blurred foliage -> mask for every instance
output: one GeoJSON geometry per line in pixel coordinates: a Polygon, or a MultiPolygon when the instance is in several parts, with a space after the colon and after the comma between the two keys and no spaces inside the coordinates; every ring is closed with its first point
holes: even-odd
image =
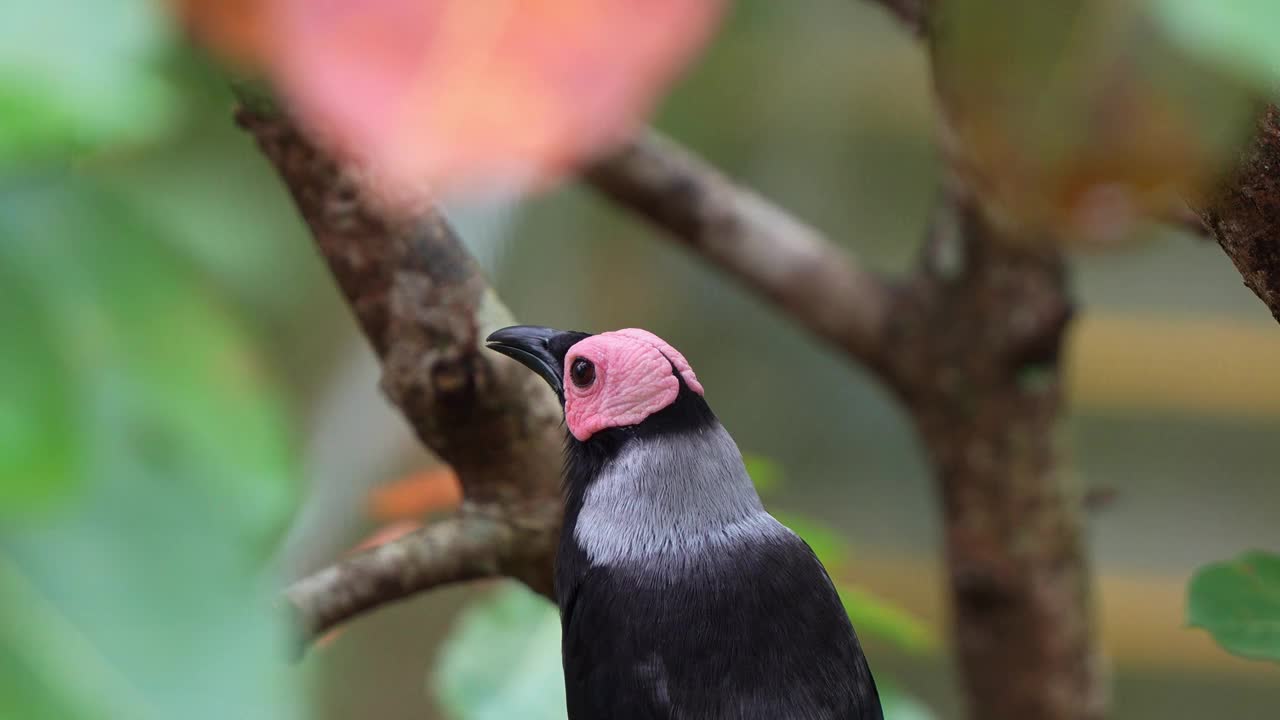
{"type": "Polygon", "coordinates": [[[0,326],[6,351],[0,354],[0,717],[45,720],[224,718],[288,719],[298,713],[292,670],[284,664],[286,629],[271,605],[277,582],[264,571],[296,504],[297,454],[276,384],[262,372],[255,342],[170,233],[153,221],[152,207],[114,190],[122,184],[81,172],[87,157],[143,146],[171,131],[184,97],[171,82],[172,30],[156,4],[141,1],[35,2],[21,0],[0,6],[0,326]]]}
{"type": "Polygon", "coordinates": [[[167,126],[178,107],[174,89],[163,76],[163,64],[171,38],[171,29],[155,3],[142,0],[8,0],[0,5],[0,163],[60,156],[71,150],[83,150],[110,143],[134,142],[146,139],[167,126]]]}
{"type": "Polygon", "coordinates": [[[1212,564],[1198,570],[1189,585],[1188,620],[1191,625],[1207,630],[1222,647],[1235,654],[1250,658],[1280,661],[1280,555],[1253,550],[1230,561],[1212,564]]]}
{"type": "Polygon", "coordinates": [[[1132,238],[1135,225],[1146,217],[1168,217],[1183,208],[1183,197],[1198,195],[1232,165],[1235,150],[1247,138],[1257,105],[1242,83],[1189,61],[1157,33],[1137,0],[1067,0],[1049,3],[1010,3],[999,0],[943,0],[937,13],[933,47],[938,84],[967,171],[981,188],[988,211],[1016,236],[1050,237],[1060,242],[1112,245],[1132,238]]]}
{"type": "Polygon", "coordinates": [[[783,478],[782,470],[779,464],[767,457],[759,455],[746,454],[744,458],[745,467],[756,489],[762,496],[770,493],[780,488],[783,478]]]}
{"type": "MultiPolygon", "coordinates": [[[[454,720],[503,720],[518,717],[524,720],[559,720],[567,715],[561,659],[559,614],[554,606],[519,583],[505,581],[500,588],[468,608],[443,646],[432,681],[433,689],[454,720]]],[[[922,703],[903,694],[891,683],[883,683],[882,696],[886,720],[930,720],[933,716],[922,703]]]]}
{"type": "Polygon", "coordinates": [[[839,594],[846,610],[855,626],[863,637],[874,636],[902,649],[915,652],[933,651],[938,645],[936,634],[931,627],[901,608],[876,596],[864,589],[847,583],[838,585],[839,594]]]}
{"type": "MultiPolygon", "coordinates": [[[[26,305],[34,316],[16,327],[44,335],[37,358],[47,383],[34,386],[36,391],[4,396],[5,404],[28,399],[36,416],[60,412],[68,423],[25,426],[27,434],[41,433],[29,447],[5,442],[0,455],[15,449],[20,457],[33,455],[30,448],[57,447],[74,463],[32,457],[36,470],[44,463],[91,474],[97,469],[89,460],[100,445],[137,450],[159,466],[199,481],[210,495],[256,499],[240,508],[236,523],[243,525],[241,549],[265,552],[282,528],[294,500],[292,484],[295,474],[276,397],[255,363],[248,341],[215,300],[205,295],[190,268],[128,208],[93,183],[68,176],[11,177],[0,186],[0,255],[8,272],[27,281],[0,288],[0,292],[18,291],[13,305],[26,305]],[[112,433],[107,439],[94,437],[93,433],[112,433]]],[[[6,476],[6,485],[21,488],[62,487],[67,479],[28,471],[6,476]]],[[[14,404],[5,415],[22,418],[25,408],[14,404]]],[[[6,380],[16,386],[33,384],[20,375],[6,380]]]]}
{"type": "MultiPolygon", "coordinates": [[[[910,613],[876,596],[864,588],[842,581],[842,575],[846,573],[853,554],[852,548],[844,533],[813,518],[773,510],[775,517],[804,540],[831,575],[846,610],[860,637],[876,637],[904,650],[918,652],[936,649],[937,639],[935,631],[910,613]]],[[[747,454],[744,458],[748,472],[762,497],[778,496],[785,488],[783,469],[779,464],[761,455],[747,454]]]]}
{"type": "Polygon", "coordinates": [[[1280,4],[1270,0],[1148,0],[1154,14],[1177,42],[1199,57],[1231,74],[1253,83],[1269,97],[1274,96],[1277,82],[1280,78],[1280,43],[1276,42],[1275,32],[1280,26],[1280,4]]]}
{"type": "Polygon", "coordinates": [[[71,438],[59,430],[70,425],[76,414],[77,388],[70,382],[45,317],[45,310],[37,294],[39,284],[5,264],[0,264],[0,288],[4,288],[0,311],[0,327],[5,328],[5,344],[11,348],[24,348],[21,352],[11,351],[0,353],[0,436],[4,441],[0,448],[0,514],[7,515],[37,507],[68,493],[79,476],[81,463],[71,438]]]}
{"type": "Polygon", "coordinates": [[[272,613],[262,569],[295,504],[296,463],[279,400],[256,366],[246,338],[217,302],[203,293],[188,266],[122,203],[93,183],[56,173],[8,177],[0,182],[0,264],[17,282],[0,284],[0,307],[23,310],[6,329],[7,342],[29,342],[24,363],[0,362],[0,386],[17,390],[0,395],[0,482],[6,502],[0,513],[0,653],[13,671],[0,674],[23,691],[0,692],[4,717],[114,718],[233,717],[278,719],[290,715],[283,657],[284,630],[272,613]]]}
{"type": "MultiPolygon", "coordinates": [[[[94,156],[78,163],[77,171],[111,188],[149,222],[179,255],[190,258],[212,287],[254,329],[288,333],[290,327],[272,327],[284,318],[293,326],[302,307],[314,310],[316,283],[327,278],[283,187],[253,148],[250,139],[231,123],[229,95],[199,62],[188,61],[181,76],[193,91],[205,90],[211,96],[188,98],[191,111],[200,115],[145,147],[145,151],[94,156]]],[[[309,372],[308,366],[290,372],[309,372]]]]}
{"type": "Polygon", "coordinates": [[[353,22],[352,5],[285,1],[172,0],[172,5],[198,40],[212,51],[264,73],[304,126],[323,129],[328,144],[378,169],[375,190],[388,198],[429,188],[434,197],[534,189],[564,175],[602,149],[618,141],[708,39],[716,27],[725,0],[651,0],[641,6],[629,0],[551,0],[513,4],[496,13],[468,1],[367,0],[358,5],[358,22],[353,22]]]}
{"type": "Polygon", "coordinates": [[[897,685],[877,680],[882,707],[885,720],[933,720],[936,716],[930,708],[919,700],[903,693],[897,685]]]}
{"type": "Polygon", "coordinates": [[[845,570],[853,555],[852,547],[843,533],[815,518],[779,511],[773,513],[778,520],[802,538],[810,547],[822,563],[833,573],[845,570]]]}
{"type": "Polygon", "coordinates": [[[451,716],[460,720],[504,720],[517,717],[532,720],[559,720],[567,715],[561,656],[561,635],[559,614],[554,606],[519,583],[505,581],[496,591],[471,606],[457,624],[440,652],[432,684],[434,692],[451,716]]]}

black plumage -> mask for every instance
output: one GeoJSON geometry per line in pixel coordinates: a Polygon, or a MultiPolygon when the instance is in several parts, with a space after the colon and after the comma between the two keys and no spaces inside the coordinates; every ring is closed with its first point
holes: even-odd
{"type": "MultiPolygon", "coordinates": [[[[566,515],[555,571],[556,594],[561,613],[566,690],[570,720],[663,718],[882,719],[875,683],[855,633],[827,573],[808,545],[765,512],[744,468],[740,452],[702,397],[672,368],[680,387],[674,401],[635,424],[600,429],[585,440],[567,437],[565,476],[566,515]]],[[[566,353],[587,334],[518,327],[494,333],[491,346],[537,369],[564,400],[563,371],[566,353]]]]}

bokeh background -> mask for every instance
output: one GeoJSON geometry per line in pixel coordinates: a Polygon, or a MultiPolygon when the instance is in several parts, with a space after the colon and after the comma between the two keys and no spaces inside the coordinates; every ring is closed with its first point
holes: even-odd
{"type": "MultiPolygon", "coordinates": [[[[292,667],[283,661],[284,627],[268,601],[282,582],[329,563],[380,527],[368,500],[374,489],[434,465],[376,389],[378,369],[274,173],[233,121],[224,71],[184,45],[155,9],[140,4],[8,2],[0,13],[0,70],[0,118],[0,718],[285,717],[315,718],[538,717],[556,680],[557,627],[552,609],[498,582],[440,590],[357,621],[292,667]]],[[[1097,597],[1117,719],[1273,718],[1280,707],[1280,667],[1233,658],[1185,622],[1185,582],[1196,567],[1252,547],[1280,550],[1280,498],[1275,459],[1280,418],[1280,330],[1212,241],[1172,225],[1137,223],[1075,252],[1071,265],[1081,313],[1070,338],[1070,413],[1061,435],[1071,481],[1091,502],[1088,535],[1098,575],[1097,597]]],[[[917,700],[898,717],[960,717],[949,658],[935,495],[910,426],[884,390],[764,303],[572,182],[542,196],[453,202],[448,213],[511,309],[526,322],[594,330],[640,325],[668,339],[692,360],[722,421],[770,477],[769,508],[810,527],[841,560],[839,577],[897,609],[865,638],[878,677],[917,700]]],[[[939,181],[934,102],[925,53],[888,15],[866,3],[818,0],[801,5],[745,0],[736,4],[712,44],[661,104],[654,123],[885,271],[906,269],[919,245],[939,181]]],[[[1239,108],[1179,65],[1144,62],[1174,52],[1141,20],[1082,52],[1090,57],[1126,47],[1126,62],[1089,64],[1078,85],[1134,97],[1124,72],[1157,81],[1225,127],[1239,108]]],[[[1222,148],[1233,129],[1189,125],[1222,148]]],[[[1139,97],[1121,113],[1139,126],[1151,104],[1139,97]]]]}

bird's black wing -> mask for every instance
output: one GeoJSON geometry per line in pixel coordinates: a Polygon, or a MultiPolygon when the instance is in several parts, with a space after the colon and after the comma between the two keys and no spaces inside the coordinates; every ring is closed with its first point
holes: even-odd
{"type": "Polygon", "coordinates": [[[568,716],[570,720],[645,720],[677,717],[660,690],[660,676],[642,660],[636,663],[633,659],[648,651],[636,646],[639,627],[627,616],[626,605],[641,598],[628,589],[630,575],[592,566],[577,544],[569,541],[560,547],[555,575],[557,603],[560,607],[562,630],[562,648],[568,716]]]}
{"type": "Polygon", "coordinates": [[[753,718],[812,720],[880,720],[882,715],[875,685],[851,624],[828,575],[809,547],[791,532],[779,526],[779,533],[692,557],[679,558],[664,568],[593,568],[581,574],[563,626],[566,680],[571,720],[602,718],[753,718]]]}

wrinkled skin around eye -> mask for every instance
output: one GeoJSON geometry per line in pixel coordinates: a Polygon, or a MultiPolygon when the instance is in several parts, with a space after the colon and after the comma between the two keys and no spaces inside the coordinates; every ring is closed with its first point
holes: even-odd
{"type": "Polygon", "coordinates": [[[574,345],[566,355],[565,373],[572,379],[565,389],[565,411],[567,427],[576,439],[585,441],[602,429],[636,424],[675,401],[679,391],[678,371],[692,391],[702,394],[702,387],[683,356],[652,334],[638,330],[623,330],[589,337],[574,345]],[[583,387],[572,381],[575,365],[583,358],[594,365],[594,381],[583,387]]]}

